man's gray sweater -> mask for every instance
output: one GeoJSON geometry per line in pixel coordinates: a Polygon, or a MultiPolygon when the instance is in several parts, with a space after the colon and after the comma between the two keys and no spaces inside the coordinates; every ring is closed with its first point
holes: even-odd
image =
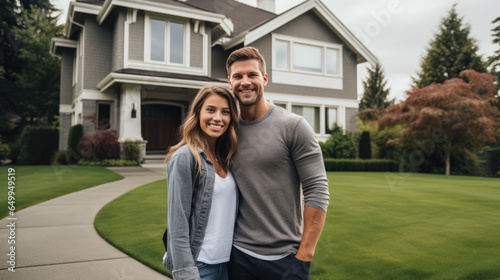
{"type": "Polygon", "coordinates": [[[302,198],[306,205],[320,209],[326,212],[329,202],[328,182],[326,174],[321,151],[313,131],[304,118],[289,112],[280,107],[272,106],[264,117],[254,121],[248,121],[240,120],[240,126],[237,131],[238,137],[238,149],[231,163],[231,169],[237,182],[240,193],[239,209],[234,236],[234,244],[261,255],[274,255],[286,253],[296,253],[300,244],[302,235],[303,215],[302,198]]]}

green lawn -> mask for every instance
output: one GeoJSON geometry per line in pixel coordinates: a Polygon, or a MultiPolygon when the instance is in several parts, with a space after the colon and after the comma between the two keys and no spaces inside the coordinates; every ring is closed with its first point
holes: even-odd
{"type": "Polygon", "coordinates": [[[9,168],[15,169],[15,207],[17,211],[32,205],[66,194],[101,184],[121,179],[124,177],[117,174],[103,167],[75,166],[52,165],[50,166],[22,166],[0,167],[1,178],[2,178],[1,184],[4,186],[0,192],[1,207],[0,210],[0,217],[5,217],[8,213],[8,172],[9,168]]]}
{"type": "MultiPolygon", "coordinates": [[[[331,200],[325,226],[311,268],[312,279],[381,279],[385,280],[424,279],[458,279],[462,280],[483,279],[500,279],[500,179],[422,174],[399,174],[359,172],[329,172],[331,200]]],[[[166,187],[164,179],[136,189],[120,197],[103,208],[97,216],[95,223],[97,229],[103,237],[128,254],[159,271],[166,273],[160,262],[164,250],[161,239],[166,222],[166,187]]]]}

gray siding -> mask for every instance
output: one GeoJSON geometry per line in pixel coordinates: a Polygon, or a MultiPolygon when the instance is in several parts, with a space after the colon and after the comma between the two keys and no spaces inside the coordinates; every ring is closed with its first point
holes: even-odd
{"type": "Polygon", "coordinates": [[[92,134],[96,132],[96,125],[92,119],[96,117],[97,113],[96,107],[97,103],[95,100],[83,100],[82,103],[83,103],[82,120],[83,130],[84,134],[92,134]]]}
{"type": "Polygon", "coordinates": [[[346,130],[351,132],[355,135],[357,135],[358,125],[358,116],[357,118],[358,109],[356,108],[346,108],[346,130]]]}
{"type": "Polygon", "coordinates": [[[115,22],[114,23],[112,49],[112,71],[116,71],[122,69],[123,69],[124,50],[123,46],[124,38],[124,23],[126,19],[126,10],[122,8],[117,8],[115,14],[115,18],[110,20],[115,22]]]}
{"type": "Polygon", "coordinates": [[[227,58],[232,50],[224,51],[223,47],[219,45],[215,45],[217,46],[212,47],[211,52],[211,76],[215,78],[227,79],[227,71],[225,66],[227,58]]]}
{"type": "Polygon", "coordinates": [[[73,100],[73,87],[72,83],[73,77],[73,60],[75,53],[75,49],[64,49],[61,54],[61,63],[60,86],[60,104],[71,105],[73,100]]]}
{"type": "Polygon", "coordinates": [[[67,142],[68,138],[69,130],[71,126],[71,114],[64,114],[60,113],[59,120],[59,150],[66,150],[67,148],[67,142]]]}
{"type": "Polygon", "coordinates": [[[357,99],[357,70],[356,57],[350,49],[340,40],[338,36],[334,33],[312,12],[308,12],[285,25],[275,30],[269,32],[273,33],[320,41],[331,43],[343,44],[343,90],[327,89],[292,85],[278,84],[273,84],[271,74],[272,64],[272,40],[271,33],[251,44],[252,46],[257,47],[266,60],[266,70],[269,76],[269,81],[265,91],[271,92],[301,95],[305,94],[323,97],[332,97],[348,99],[357,99]]]}
{"type": "Polygon", "coordinates": [[[197,33],[194,32],[194,23],[191,23],[190,26],[191,27],[190,34],[190,66],[193,67],[201,68],[203,65],[203,37],[201,34],[197,33]]]}
{"type": "Polygon", "coordinates": [[[96,16],[87,16],[85,22],[85,39],[84,54],[85,58],[84,75],[84,89],[97,90],[97,84],[103,80],[111,71],[112,43],[112,28],[109,22],[99,25],[96,20],[96,16]]]}
{"type": "Polygon", "coordinates": [[[343,44],[342,40],[334,33],[331,30],[328,26],[324,24],[320,18],[313,12],[309,11],[277,29],[268,33],[275,33],[303,38],[331,43],[343,44]]]}
{"type": "Polygon", "coordinates": [[[144,11],[139,11],[137,15],[137,19],[135,23],[130,24],[129,29],[129,59],[132,60],[144,61],[144,45],[145,17],[144,11]]]}

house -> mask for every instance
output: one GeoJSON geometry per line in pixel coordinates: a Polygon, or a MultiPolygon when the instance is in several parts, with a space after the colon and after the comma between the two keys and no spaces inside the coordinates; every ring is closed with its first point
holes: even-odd
{"type": "Polygon", "coordinates": [[[364,62],[375,63],[376,58],[333,14],[320,0],[308,0],[280,14],[275,14],[275,0],[259,0],[255,7],[233,0],[79,0],[70,3],[64,38],[52,38],[51,52],[61,57],[60,118],[60,149],[65,150],[70,126],[82,123],[85,133],[93,133],[101,127],[109,127],[118,131],[119,142],[141,141],[144,156],[146,151],[163,150],[175,142],[176,132],[197,90],[208,82],[227,86],[226,59],[233,50],[245,46],[256,46],[266,59],[269,81],[265,91],[266,98],[272,103],[303,116],[315,130],[320,141],[326,141],[334,123],[347,130],[357,132],[357,65],[364,62]]]}

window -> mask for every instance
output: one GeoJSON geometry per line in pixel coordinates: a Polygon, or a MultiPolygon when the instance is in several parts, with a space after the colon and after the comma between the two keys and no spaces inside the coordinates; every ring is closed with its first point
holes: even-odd
{"type": "Polygon", "coordinates": [[[171,21],[169,25],[170,29],[170,62],[173,63],[183,64],[184,39],[184,24],[180,23],[172,22],[171,21]]]}
{"type": "Polygon", "coordinates": [[[289,72],[312,74],[327,76],[341,76],[341,45],[292,37],[283,35],[273,34],[273,55],[274,61],[273,68],[277,70],[285,70],[289,72]]]}
{"type": "Polygon", "coordinates": [[[165,21],[155,19],[151,19],[151,60],[158,61],[164,61],[165,45],[165,21]]]}
{"type": "Polygon", "coordinates": [[[149,23],[149,38],[145,38],[149,41],[148,51],[149,49],[149,56],[146,56],[147,59],[154,62],[163,62],[168,64],[181,65],[187,64],[185,56],[189,54],[186,48],[187,32],[189,31],[185,22],[168,20],[157,18],[150,18],[149,23]]]}
{"type": "Polygon", "coordinates": [[[97,115],[98,121],[98,129],[106,129],[110,128],[111,107],[111,104],[107,103],[99,103],[98,106],[98,117],[97,115]]]}
{"type": "Polygon", "coordinates": [[[276,40],[276,68],[284,69],[288,69],[289,68],[288,64],[289,54],[289,42],[278,40],[276,40]]]}
{"type": "Polygon", "coordinates": [[[337,108],[326,108],[325,113],[325,123],[326,127],[325,128],[325,132],[330,135],[335,124],[337,124],[337,108]]]}
{"type": "Polygon", "coordinates": [[[301,106],[293,105],[292,108],[292,112],[298,115],[303,116],[310,126],[314,129],[316,133],[320,133],[320,108],[318,107],[306,106],[301,106]]]}
{"type": "Polygon", "coordinates": [[[293,45],[293,70],[309,72],[318,73],[322,73],[322,48],[315,46],[308,45],[297,43],[293,45]]]}
{"type": "Polygon", "coordinates": [[[338,75],[338,50],[329,48],[327,48],[326,51],[326,73],[329,74],[334,75],[338,75]]]}

